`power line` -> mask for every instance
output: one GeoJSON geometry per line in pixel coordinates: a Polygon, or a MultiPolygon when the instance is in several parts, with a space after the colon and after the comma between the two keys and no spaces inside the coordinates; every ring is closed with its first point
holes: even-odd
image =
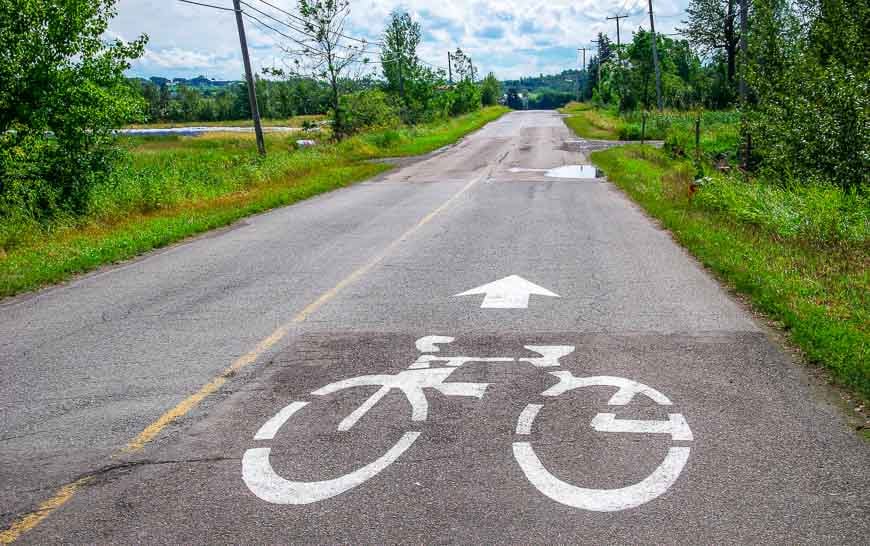
{"type": "Polygon", "coordinates": [[[275,17],[268,13],[263,11],[248,3],[243,0],[241,0],[240,3],[248,7],[258,13],[264,16],[273,21],[286,26],[295,31],[310,37],[315,38],[306,32],[295,27],[287,22],[275,17]]]}
{"type": "Polygon", "coordinates": [[[216,9],[226,11],[235,11],[235,9],[198,2],[190,0],[177,0],[184,3],[186,3],[216,9]]]}
{"type": "MultiPolygon", "coordinates": [[[[278,7],[265,0],[255,0],[270,7],[275,10],[284,14],[304,24],[308,23],[306,20],[288,11],[278,7]]],[[[340,33],[338,35],[350,40],[356,41],[368,44],[385,45],[381,42],[357,38],[340,33]]]]}

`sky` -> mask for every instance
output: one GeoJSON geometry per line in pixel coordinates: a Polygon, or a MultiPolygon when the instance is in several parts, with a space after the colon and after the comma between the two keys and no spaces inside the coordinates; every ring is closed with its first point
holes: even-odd
{"type": "MultiPolygon", "coordinates": [[[[541,74],[552,74],[581,66],[577,47],[595,48],[591,41],[602,31],[616,41],[616,24],[604,18],[618,13],[630,15],[619,22],[623,42],[639,27],[649,28],[646,0],[350,0],[350,15],[346,29],[347,35],[373,40],[379,40],[391,10],[406,10],[420,25],[424,36],[417,53],[423,61],[441,67],[447,66],[447,52],[459,47],[471,57],[479,74],[493,72],[501,80],[541,74]]],[[[108,36],[128,40],[147,33],[149,40],[144,56],[132,64],[130,75],[146,77],[155,76],[191,78],[200,75],[216,79],[241,79],[243,71],[234,13],[182,3],[177,0],[120,0],[117,5],[117,16],[110,22],[108,36]]],[[[278,46],[287,39],[247,19],[246,30],[252,64],[255,71],[289,62],[278,46]]],[[[688,0],[655,0],[656,31],[669,33],[679,26],[688,0]]],[[[285,21],[286,16],[257,0],[244,1],[285,21]]],[[[295,12],[296,0],[265,0],[279,8],[295,12]]],[[[231,7],[233,0],[195,0],[208,4],[231,7]]],[[[250,12],[277,29],[292,32],[277,23],[250,12]]]]}

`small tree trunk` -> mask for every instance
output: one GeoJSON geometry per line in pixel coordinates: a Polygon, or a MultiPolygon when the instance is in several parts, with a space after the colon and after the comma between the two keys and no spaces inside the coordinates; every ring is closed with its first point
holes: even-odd
{"type": "Polygon", "coordinates": [[[727,61],[727,79],[729,83],[733,83],[736,71],[736,51],[737,43],[735,39],[734,25],[735,19],[734,4],[734,0],[728,0],[727,9],[725,20],[724,36],[727,61]]]}

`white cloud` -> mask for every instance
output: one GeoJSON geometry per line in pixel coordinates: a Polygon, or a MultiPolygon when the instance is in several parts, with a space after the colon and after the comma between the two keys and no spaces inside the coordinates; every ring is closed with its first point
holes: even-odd
{"type": "MultiPolygon", "coordinates": [[[[632,14],[620,22],[623,42],[640,26],[648,29],[647,0],[529,0],[522,2],[503,0],[352,0],[348,31],[355,36],[378,39],[389,13],[396,8],[406,9],[421,24],[425,37],[419,51],[424,61],[445,66],[447,51],[460,47],[472,56],[481,73],[493,71],[502,79],[542,73],[552,73],[576,66],[576,47],[589,47],[598,32],[604,32],[616,40],[615,24],[603,18],[618,12],[632,14]]],[[[146,54],[133,64],[133,74],[191,77],[201,74],[220,79],[238,79],[242,71],[235,20],[232,13],[183,3],[176,0],[119,0],[117,17],[110,24],[110,36],[130,39],[145,32],[150,38],[146,54]]],[[[282,53],[277,46],[283,38],[251,21],[245,21],[254,69],[281,64],[282,53]]],[[[658,0],[655,5],[657,31],[672,33],[688,0],[658,0]]],[[[295,0],[266,0],[279,7],[294,12],[295,0]]],[[[245,0],[251,5],[282,18],[281,14],[257,0],[245,0]]],[[[231,0],[200,0],[206,3],[230,7],[231,0]]],[[[260,19],[281,30],[280,24],[258,15],[260,19]]]]}

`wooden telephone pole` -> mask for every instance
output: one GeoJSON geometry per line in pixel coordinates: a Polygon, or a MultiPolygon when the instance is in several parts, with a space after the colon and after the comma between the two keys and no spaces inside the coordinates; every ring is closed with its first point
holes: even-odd
{"type": "Polygon", "coordinates": [[[258,108],[254,78],[253,78],[246,39],[240,0],[233,0],[234,8],[238,31],[242,55],[246,78],[248,94],[256,138],[258,151],[260,155],[265,155],[266,151],[265,148],[260,116],[258,108]]]}
{"type": "Polygon", "coordinates": [[[661,76],[658,56],[657,53],[657,39],[655,31],[652,0],[648,0],[649,10],[652,51],[656,82],[656,86],[657,106],[659,111],[663,111],[663,105],[661,89],[661,76]]]}
{"type": "MultiPolygon", "coordinates": [[[[583,47],[584,48],[578,48],[577,47],[578,51],[582,51],[582,58],[583,60],[582,69],[585,75],[586,71],[586,52],[587,48],[583,47]]],[[[577,93],[577,99],[579,102],[581,93],[580,86],[580,75],[578,71],[577,80],[577,84],[578,88],[577,93]]]]}
{"type": "Polygon", "coordinates": [[[617,15],[610,17],[606,17],[606,20],[616,20],[617,38],[617,51],[619,51],[621,47],[620,28],[619,20],[623,18],[627,18],[629,15],[617,15]]]}
{"type": "Polygon", "coordinates": [[[597,70],[596,85],[600,92],[601,63],[602,65],[601,50],[601,40],[591,40],[591,42],[596,43],[597,51],[597,56],[598,60],[597,65],[597,70]]]}

